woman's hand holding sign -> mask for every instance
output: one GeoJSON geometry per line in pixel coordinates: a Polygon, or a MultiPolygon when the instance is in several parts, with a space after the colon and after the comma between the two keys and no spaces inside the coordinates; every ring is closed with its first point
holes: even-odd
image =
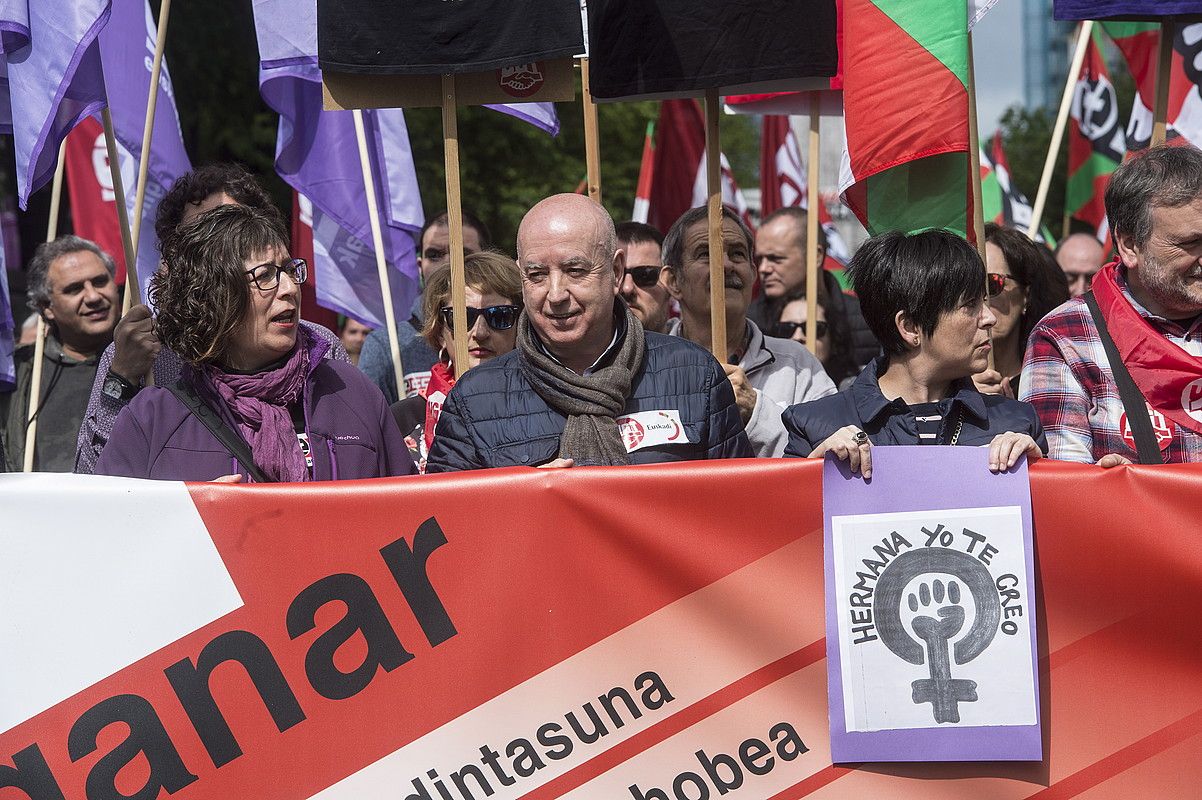
{"type": "Polygon", "coordinates": [[[822,442],[809,454],[808,458],[823,458],[828,451],[841,460],[847,461],[853,473],[861,473],[865,479],[871,478],[871,444],[867,434],[856,426],[850,425],[841,428],[822,442]]]}
{"type": "Polygon", "coordinates": [[[1028,434],[1013,432],[1006,432],[994,437],[989,446],[989,467],[992,472],[998,472],[1010,469],[1016,464],[1020,456],[1026,454],[1029,463],[1043,457],[1043,453],[1032,437],[1028,434]]]}

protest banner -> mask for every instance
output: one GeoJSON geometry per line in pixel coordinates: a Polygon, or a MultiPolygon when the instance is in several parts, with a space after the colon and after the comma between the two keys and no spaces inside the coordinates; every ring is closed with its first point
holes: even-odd
{"type": "Polygon", "coordinates": [[[517,798],[824,800],[865,797],[1004,800],[1085,797],[1193,797],[1202,778],[1202,632],[1188,617],[1202,600],[1202,552],[1193,536],[1202,471],[1191,465],[1109,469],[1041,460],[1030,469],[1038,583],[1035,606],[1043,761],[835,766],[828,737],[820,462],[760,460],[547,472],[530,469],[304,486],[147,483],[81,476],[0,476],[0,549],[0,796],[40,800],[127,797],[209,798],[450,800],[517,798]]]}

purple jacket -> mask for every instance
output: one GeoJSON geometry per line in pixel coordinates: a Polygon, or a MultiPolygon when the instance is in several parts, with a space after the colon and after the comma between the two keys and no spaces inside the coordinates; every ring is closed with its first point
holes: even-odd
{"type": "MultiPolygon", "coordinates": [[[[417,474],[417,470],[381,392],[355,366],[320,357],[321,352],[314,352],[303,397],[306,426],[313,458],[313,480],[357,479],[417,474]]],[[[97,462],[95,474],[168,480],[207,481],[228,474],[241,473],[245,483],[251,479],[225,447],[166,387],[145,387],[117,417],[112,433],[97,462]]],[[[206,384],[197,387],[200,395],[234,427],[226,407],[206,384]]],[[[314,350],[324,352],[327,343],[309,341],[314,350]]]]}

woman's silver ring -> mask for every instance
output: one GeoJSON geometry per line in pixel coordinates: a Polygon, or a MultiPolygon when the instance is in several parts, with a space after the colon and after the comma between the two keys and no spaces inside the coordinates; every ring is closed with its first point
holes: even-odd
{"type": "Polygon", "coordinates": [[[868,434],[863,431],[857,431],[853,437],[854,441],[858,444],[863,444],[868,441],[868,434]]]}

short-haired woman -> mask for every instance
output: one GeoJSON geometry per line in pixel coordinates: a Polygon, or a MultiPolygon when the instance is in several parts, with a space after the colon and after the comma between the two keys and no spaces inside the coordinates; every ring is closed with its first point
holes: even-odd
{"type": "MultiPolygon", "coordinates": [[[[514,349],[517,330],[516,324],[522,308],[521,274],[515,260],[494,250],[467,254],[465,262],[468,361],[461,372],[514,349]]],[[[446,265],[433,272],[427,281],[423,295],[423,316],[425,323],[421,334],[425,342],[440,355],[438,362],[432,367],[430,381],[423,394],[405,398],[393,404],[392,411],[400,429],[408,435],[411,451],[423,467],[435,434],[435,428],[442,405],[455,383],[455,336],[452,319],[450,266],[446,265]]]]}
{"type": "Polygon", "coordinates": [[[186,362],[180,381],[173,387],[146,387],[120,414],[95,469],[98,474],[177,480],[256,480],[289,482],[365,478],[410,474],[417,471],[379,391],[353,365],[322,358],[329,343],[300,326],[300,285],[307,277],[307,264],[288,255],[285,234],[276,221],[258,210],[226,204],[205,213],[176,232],[163,246],[164,267],[151,279],[150,296],[157,311],[155,323],[159,338],[186,362]]]}
{"type": "Polygon", "coordinates": [[[867,366],[848,389],[821,399],[789,408],[783,418],[790,437],[785,455],[818,458],[830,451],[866,477],[871,477],[871,448],[875,445],[989,445],[989,467],[995,471],[1012,468],[1024,453],[1032,460],[1041,456],[1047,444],[1032,406],[1007,398],[980,394],[970,377],[986,367],[990,345],[990,330],[997,321],[987,301],[985,270],[976,249],[949,231],[933,230],[915,234],[888,233],[872,238],[861,247],[848,267],[866,320],[886,352],[867,366]]]}

